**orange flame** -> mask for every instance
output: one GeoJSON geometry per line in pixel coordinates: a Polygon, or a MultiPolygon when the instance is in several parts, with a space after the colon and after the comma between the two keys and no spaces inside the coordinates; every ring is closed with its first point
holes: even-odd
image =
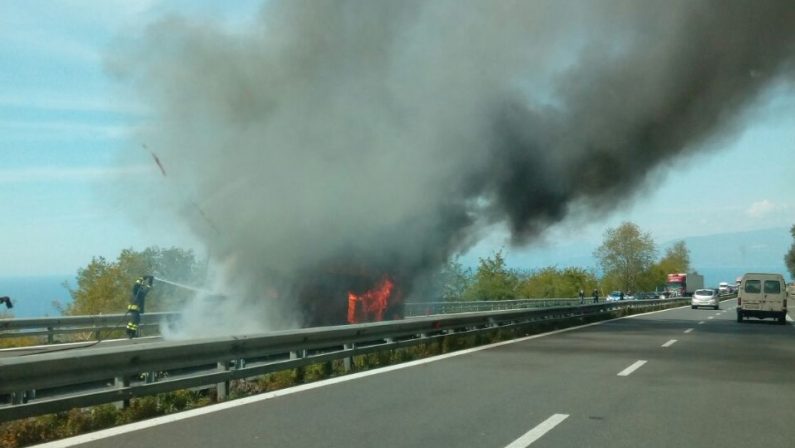
{"type": "Polygon", "coordinates": [[[382,320],[388,304],[388,300],[393,290],[394,284],[389,278],[385,278],[377,287],[358,295],[352,292],[348,292],[348,323],[370,322],[382,320]]]}

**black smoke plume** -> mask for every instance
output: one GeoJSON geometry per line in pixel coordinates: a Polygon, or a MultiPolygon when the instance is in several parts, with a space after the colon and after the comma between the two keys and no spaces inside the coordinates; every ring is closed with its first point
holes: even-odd
{"type": "Polygon", "coordinates": [[[417,279],[476,242],[485,226],[506,222],[516,243],[525,243],[568,215],[574,205],[602,214],[643,190],[645,178],[658,167],[705,147],[710,139],[726,138],[741,125],[741,114],[771,82],[792,79],[795,36],[795,7],[790,0],[562,1],[402,0],[271,0],[245,30],[171,16],[149,26],[142,37],[111,59],[111,67],[151,108],[153,116],[135,137],[157,154],[169,173],[169,183],[152,187],[151,200],[177,212],[178,219],[186,220],[222,269],[226,285],[235,285],[242,296],[274,305],[261,320],[272,327],[290,323],[327,323],[341,291],[365,288],[384,274],[396,278],[404,296],[410,295],[417,279]]]}

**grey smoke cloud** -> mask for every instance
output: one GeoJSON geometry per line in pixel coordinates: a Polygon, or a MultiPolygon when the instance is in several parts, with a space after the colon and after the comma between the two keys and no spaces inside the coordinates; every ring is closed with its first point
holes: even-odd
{"type": "Polygon", "coordinates": [[[772,81],[793,75],[795,9],[789,1],[488,1],[273,0],[265,3],[255,27],[233,31],[211,22],[169,16],[147,28],[142,39],[111,59],[110,66],[155,113],[153,121],[136,136],[157,154],[169,170],[169,185],[152,189],[152,201],[181,206],[177,218],[186,220],[214,258],[228,265],[227,281],[244,286],[246,296],[258,297],[279,289],[278,309],[303,308],[308,304],[284,299],[300,289],[301,279],[329,271],[371,270],[396,276],[407,295],[416,279],[475,242],[485,225],[506,222],[517,243],[529,241],[544,228],[564,219],[575,201],[600,214],[629,199],[655,167],[696,150],[707,139],[725,134],[738,125],[736,117],[772,81]]]}

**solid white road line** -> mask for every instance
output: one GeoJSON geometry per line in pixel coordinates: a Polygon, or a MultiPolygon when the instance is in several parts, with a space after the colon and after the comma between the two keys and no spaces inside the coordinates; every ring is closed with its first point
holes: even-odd
{"type": "Polygon", "coordinates": [[[540,438],[549,431],[569,417],[569,414],[554,414],[546,420],[517,439],[510,444],[505,447],[507,448],[525,448],[540,438]]]}
{"type": "Polygon", "coordinates": [[[708,316],[708,319],[714,319],[714,316],[708,316]]]}
{"type": "Polygon", "coordinates": [[[646,360],[639,360],[634,363],[617,374],[619,376],[628,376],[647,362],[646,360]]]}
{"type": "Polygon", "coordinates": [[[676,339],[672,339],[663,344],[661,347],[669,347],[678,341],[676,339]]]}
{"type": "Polygon", "coordinates": [[[688,328],[690,329],[687,329],[683,332],[685,333],[689,333],[693,331],[693,328],[688,328]]]}

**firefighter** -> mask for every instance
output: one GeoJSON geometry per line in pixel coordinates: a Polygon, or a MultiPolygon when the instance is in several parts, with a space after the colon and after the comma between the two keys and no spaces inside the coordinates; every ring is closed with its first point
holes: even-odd
{"type": "Polygon", "coordinates": [[[145,298],[152,286],[154,277],[152,276],[144,276],[137,279],[132,289],[132,299],[126,311],[131,315],[126,327],[127,336],[131,339],[139,335],[140,316],[145,312],[145,298]]]}

